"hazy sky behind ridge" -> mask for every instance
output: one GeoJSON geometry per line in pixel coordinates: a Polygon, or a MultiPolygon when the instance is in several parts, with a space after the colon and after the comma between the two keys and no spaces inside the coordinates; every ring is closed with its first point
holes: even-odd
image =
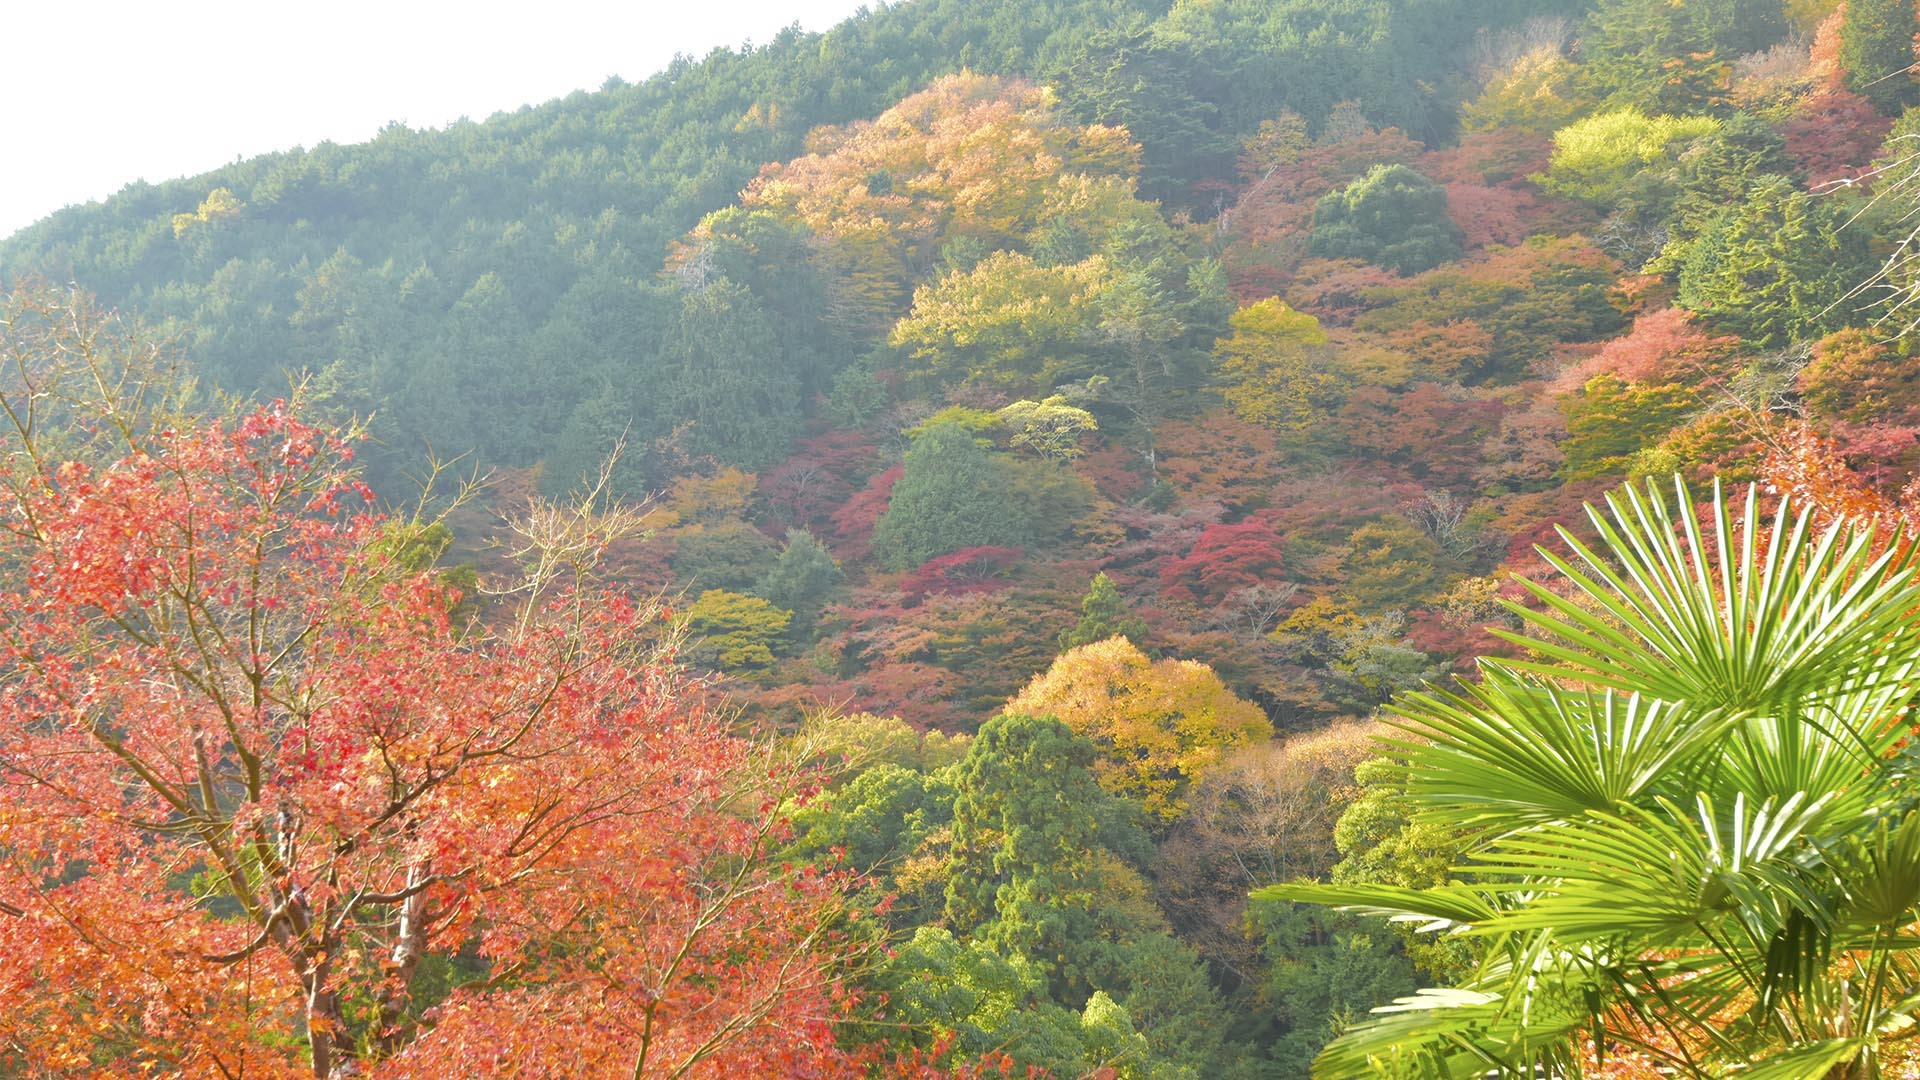
{"type": "Polygon", "coordinates": [[[610,75],[636,83],[663,69],[677,52],[701,57],[716,47],[767,41],[789,24],[822,31],[857,11],[862,0],[638,0],[621,4],[558,0],[511,4],[349,0],[264,3],[72,0],[67,4],[0,3],[0,238],[68,205],[104,198],[135,180],[157,182],[207,171],[241,158],[326,141],[367,141],[389,122],[434,128],[600,87],[610,75]]]}

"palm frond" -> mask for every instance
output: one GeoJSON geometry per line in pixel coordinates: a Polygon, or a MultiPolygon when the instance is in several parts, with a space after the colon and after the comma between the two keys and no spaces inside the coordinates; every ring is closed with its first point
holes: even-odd
{"type": "Polygon", "coordinates": [[[1712,709],[1766,712],[1790,702],[1802,712],[1810,704],[1907,679],[1920,656],[1920,632],[1904,614],[1920,603],[1911,550],[1900,544],[1877,545],[1873,528],[1837,524],[1814,536],[1807,511],[1795,512],[1783,498],[1771,523],[1762,518],[1751,490],[1739,523],[1732,522],[1721,488],[1714,486],[1711,543],[1700,527],[1689,488],[1676,477],[1672,507],[1650,481],[1644,497],[1631,486],[1607,497],[1608,515],[1590,506],[1587,513],[1601,541],[1596,551],[1563,527],[1559,533],[1578,563],[1541,548],[1541,554],[1593,609],[1533,581],[1523,583],[1544,609],[1509,604],[1534,633],[1493,631],[1549,660],[1509,662],[1512,667],[1548,677],[1712,709]],[[1762,534],[1767,537],[1764,553],[1754,547],[1762,534]]]}
{"type": "Polygon", "coordinates": [[[1856,1039],[1837,1038],[1797,1045],[1771,1055],[1751,1066],[1730,1072],[1728,1076],[1746,1080],[1825,1080],[1832,1075],[1834,1068],[1859,1056],[1865,1048],[1863,1043],[1856,1039]]]}
{"type": "Polygon", "coordinates": [[[1688,759],[1719,749],[1745,717],[1728,711],[1701,711],[1638,695],[1570,689],[1489,667],[1485,680],[1461,694],[1412,694],[1391,708],[1409,738],[1388,740],[1390,751],[1404,762],[1401,771],[1408,797],[1426,814],[1449,823],[1492,820],[1502,829],[1556,820],[1590,811],[1607,811],[1663,793],[1681,794],[1670,785],[1688,759]]]}
{"type": "Polygon", "coordinates": [[[1346,886],[1305,882],[1264,887],[1251,894],[1257,900],[1313,903],[1360,915],[1417,923],[1420,930],[1440,930],[1463,929],[1495,918],[1500,912],[1479,891],[1465,886],[1420,890],[1381,885],[1346,886]]]}
{"type": "Polygon", "coordinates": [[[1484,943],[1482,963],[1464,987],[1403,998],[1337,1039],[1316,1064],[1316,1077],[1396,1076],[1438,1080],[1579,1075],[1581,1046],[1637,1045],[1682,1075],[1821,1080],[1843,1063],[1874,1068],[1880,1039],[1913,1028],[1920,981],[1920,751],[1908,747],[1920,660],[1920,578],[1913,548],[1844,522],[1822,530],[1784,499],[1765,517],[1752,489],[1736,512],[1718,485],[1704,514],[1678,477],[1671,491],[1622,489],[1588,512],[1597,539],[1591,545],[1562,529],[1569,556],[1541,552],[1561,580],[1525,584],[1533,603],[1513,605],[1523,629],[1500,635],[1530,651],[1524,659],[1483,662],[1479,685],[1407,695],[1392,706],[1394,734],[1382,741],[1412,819],[1456,830],[1465,852],[1450,884],[1434,890],[1288,885],[1259,895],[1337,906],[1470,936],[1484,943]]]}

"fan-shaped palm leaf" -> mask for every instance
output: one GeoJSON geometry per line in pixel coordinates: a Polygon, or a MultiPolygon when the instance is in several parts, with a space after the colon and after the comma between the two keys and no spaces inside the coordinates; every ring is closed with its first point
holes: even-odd
{"type": "Polygon", "coordinates": [[[1434,891],[1292,885],[1262,895],[1324,903],[1474,936],[1488,943],[1484,963],[1463,987],[1406,998],[1332,1043],[1316,1066],[1317,1077],[1578,1076],[1581,1044],[1643,1046],[1679,1074],[1788,1080],[1877,1075],[1879,1040],[1912,1025],[1920,894],[1920,805],[1909,780],[1920,758],[1904,749],[1920,656],[1920,581],[1908,547],[1844,524],[1819,531],[1783,500],[1767,518],[1751,491],[1736,518],[1718,486],[1704,515],[1677,478],[1670,501],[1655,487],[1622,490],[1588,512],[1598,540],[1590,545],[1561,530],[1571,557],[1542,552],[1562,580],[1526,585],[1537,606],[1516,606],[1525,628],[1504,635],[1531,655],[1484,666],[1482,683],[1459,692],[1413,694],[1393,705],[1398,733],[1385,741],[1414,821],[1468,831],[1461,880],[1434,891]]]}

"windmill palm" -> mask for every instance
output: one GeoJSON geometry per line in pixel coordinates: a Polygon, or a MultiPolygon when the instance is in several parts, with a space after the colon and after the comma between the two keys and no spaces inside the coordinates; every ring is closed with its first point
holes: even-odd
{"type": "Polygon", "coordinates": [[[1704,516],[1678,480],[1670,502],[1655,485],[1624,489],[1588,512],[1600,539],[1590,547],[1561,530],[1573,558],[1547,555],[1564,588],[1527,583],[1537,604],[1514,606],[1525,626],[1510,637],[1533,658],[1482,663],[1482,681],[1460,692],[1411,694],[1394,705],[1396,734],[1386,741],[1413,818],[1458,830],[1465,855],[1451,883],[1433,890],[1307,885],[1274,886],[1262,895],[1417,921],[1426,929],[1478,938],[1485,959],[1459,988],[1427,990],[1384,1009],[1331,1044],[1316,1063],[1315,1077],[1579,1077],[1590,1051],[1632,1047],[1672,1076],[1823,1080],[1904,1075],[1886,1068],[1896,1042],[1920,1032],[1920,811],[1909,744],[1920,642],[1920,584],[1909,548],[1862,523],[1820,529],[1784,499],[1767,519],[1750,491],[1738,520],[1718,487],[1704,516]]]}

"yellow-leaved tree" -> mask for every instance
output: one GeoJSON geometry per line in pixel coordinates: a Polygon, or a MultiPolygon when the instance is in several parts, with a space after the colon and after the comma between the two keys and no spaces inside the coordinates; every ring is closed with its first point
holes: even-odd
{"type": "Polygon", "coordinates": [[[1302,431],[1333,405],[1342,381],[1331,368],[1326,334],[1313,316],[1295,310],[1273,297],[1240,309],[1231,316],[1232,335],[1219,341],[1215,350],[1225,401],[1245,420],[1284,431],[1302,431]]]}
{"type": "Polygon", "coordinates": [[[1263,710],[1233,694],[1210,667],[1194,660],[1151,659],[1122,635],[1065,652],[1006,706],[1009,713],[1053,716],[1100,748],[1094,771],[1103,789],[1137,801],[1159,820],[1170,821],[1184,814],[1189,783],[1219,762],[1226,749],[1265,740],[1272,732],[1263,710]]]}
{"type": "Polygon", "coordinates": [[[959,377],[1014,386],[1051,385],[1064,378],[1074,356],[1084,348],[1098,318],[1098,299],[1112,285],[1113,267],[1107,257],[1096,255],[1076,264],[1044,267],[1025,254],[1002,251],[985,258],[969,271],[957,271],[915,290],[912,311],[894,327],[888,343],[909,352],[918,365],[913,375],[941,379],[959,377]]]}

